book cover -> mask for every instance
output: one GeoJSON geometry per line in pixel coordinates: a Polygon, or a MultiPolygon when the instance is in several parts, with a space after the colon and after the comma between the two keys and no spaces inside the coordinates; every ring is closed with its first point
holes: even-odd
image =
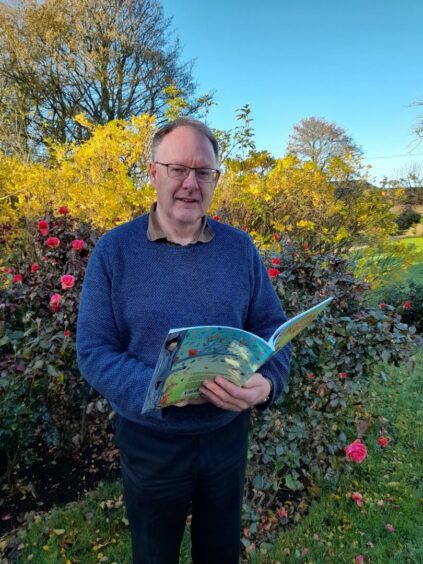
{"type": "Polygon", "coordinates": [[[310,324],[333,299],[329,298],[287,321],[279,327],[268,341],[242,329],[223,326],[202,326],[174,329],[170,330],[162,347],[149,388],[143,409],[143,413],[159,408],[167,407],[181,401],[200,398],[199,389],[203,380],[207,379],[211,380],[221,375],[240,387],[266,362],[301,331],[310,324]]]}

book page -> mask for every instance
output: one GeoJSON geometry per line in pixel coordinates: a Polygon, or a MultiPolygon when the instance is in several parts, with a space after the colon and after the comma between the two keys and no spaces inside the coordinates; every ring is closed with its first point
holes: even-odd
{"type": "Polygon", "coordinates": [[[325,309],[334,298],[328,298],[328,299],[299,314],[282,325],[274,334],[270,340],[269,343],[275,351],[278,351],[296,336],[300,332],[313,322],[323,309],[325,309]]]}

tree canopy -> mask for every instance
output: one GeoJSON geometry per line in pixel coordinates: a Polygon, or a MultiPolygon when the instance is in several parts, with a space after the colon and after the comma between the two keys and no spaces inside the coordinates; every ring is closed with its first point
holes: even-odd
{"type": "Polygon", "coordinates": [[[24,130],[26,139],[39,143],[49,138],[61,142],[84,139],[87,132],[73,117],[82,112],[90,122],[100,125],[116,119],[129,119],[134,115],[148,114],[160,117],[165,114],[169,88],[174,88],[189,102],[195,90],[192,74],[192,61],[180,63],[180,47],[171,30],[171,20],[165,17],[159,0],[50,0],[40,3],[29,0],[23,0],[16,8],[0,4],[0,113],[7,116],[20,136],[24,130]]]}
{"type": "Polygon", "coordinates": [[[298,124],[294,125],[288,141],[287,152],[296,156],[301,160],[310,161],[314,163],[321,171],[326,171],[334,158],[347,161],[362,154],[361,150],[343,128],[322,118],[314,117],[302,119],[298,124]]]}

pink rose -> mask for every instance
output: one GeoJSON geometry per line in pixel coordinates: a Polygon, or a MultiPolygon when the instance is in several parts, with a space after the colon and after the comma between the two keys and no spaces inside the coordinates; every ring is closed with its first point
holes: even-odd
{"type": "Polygon", "coordinates": [[[360,463],[366,458],[367,454],[367,449],[365,445],[358,439],[349,445],[344,449],[347,460],[357,462],[355,463],[360,463]]]}
{"type": "Polygon", "coordinates": [[[40,220],[38,223],[38,228],[40,232],[43,236],[47,235],[49,229],[49,225],[47,221],[45,220],[40,220]]]}
{"type": "Polygon", "coordinates": [[[72,249],[78,251],[83,249],[85,245],[85,242],[82,240],[75,239],[77,240],[73,240],[71,244],[72,249]]]}
{"type": "Polygon", "coordinates": [[[351,495],[351,499],[356,502],[357,506],[361,508],[364,504],[362,496],[359,492],[353,492],[351,495]]]}
{"type": "Polygon", "coordinates": [[[70,335],[70,330],[65,330],[64,333],[64,337],[69,337],[70,335]]]}
{"type": "Polygon", "coordinates": [[[49,304],[50,304],[50,307],[53,312],[57,312],[60,308],[61,300],[62,302],[62,297],[60,294],[56,293],[51,296],[49,304]]]}
{"type": "Polygon", "coordinates": [[[340,375],[341,378],[346,379],[347,377],[347,373],[345,372],[341,372],[340,375]]]}
{"type": "Polygon", "coordinates": [[[16,274],[13,278],[13,283],[22,283],[23,279],[22,275],[18,274],[16,274]]]}
{"type": "Polygon", "coordinates": [[[362,555],[357,555],[355,559],[356,563],[357,564],[363,564],[364,562],[364,556],[362,555]]]}
{"type": "Polygon", "coordinates": [[[69,213],[69,210],[67,206],[60,206],[58,210],[60,214],[65,215],[69,213]]]}
{"type": "Polygon", "coordinates": [[[75,282],[75,279],[73,275],[64,275],[61,277],[61,281],[62,289],[68,289],[73,287],[75,282]]]}
{"type": "Polygon", "coordinates": [[[378,445],[382,447],[386,447],[388,445],[389,439],[386,437],[382,436],[380,437],[379,437],[377,441],[378,445]]]}
{"type": "Polygon", "coordinates": [[[56,248],[59,247],[60,243],[60,240],[56,237],[49,237],[46,241],[46,245],[52,248],[56,248]]]}
{"type": "Polygon", "coordinates": [[[277,516],[278,515],[282,520],[282,518],[286,518],[288,517],[288,513],[284,507],[280,507],[276,509],[277,516]]]}
{"type": "Polygon", "coordinates": [[[37,272],[40,268],[38,264],[36,263],[35,263],[31,265],[31,272],[37,272]]]}

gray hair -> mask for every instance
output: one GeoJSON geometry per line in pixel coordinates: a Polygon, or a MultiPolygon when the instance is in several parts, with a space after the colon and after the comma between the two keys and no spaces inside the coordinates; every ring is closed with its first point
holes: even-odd
{"type": "Polygon", "coordinates": [[[152,139],[151,148],[152,155],[154,161],[154,155],[157,148],[163,140],[166,135],[177,128],[189,126],[195,129],[206,136],[209,140],[211,142],[217,162],[219,158],[219,147],[217,139],[209,127],[202,122],[189,117],[179,117],[160,128],[156,131],[152,139]]]}

